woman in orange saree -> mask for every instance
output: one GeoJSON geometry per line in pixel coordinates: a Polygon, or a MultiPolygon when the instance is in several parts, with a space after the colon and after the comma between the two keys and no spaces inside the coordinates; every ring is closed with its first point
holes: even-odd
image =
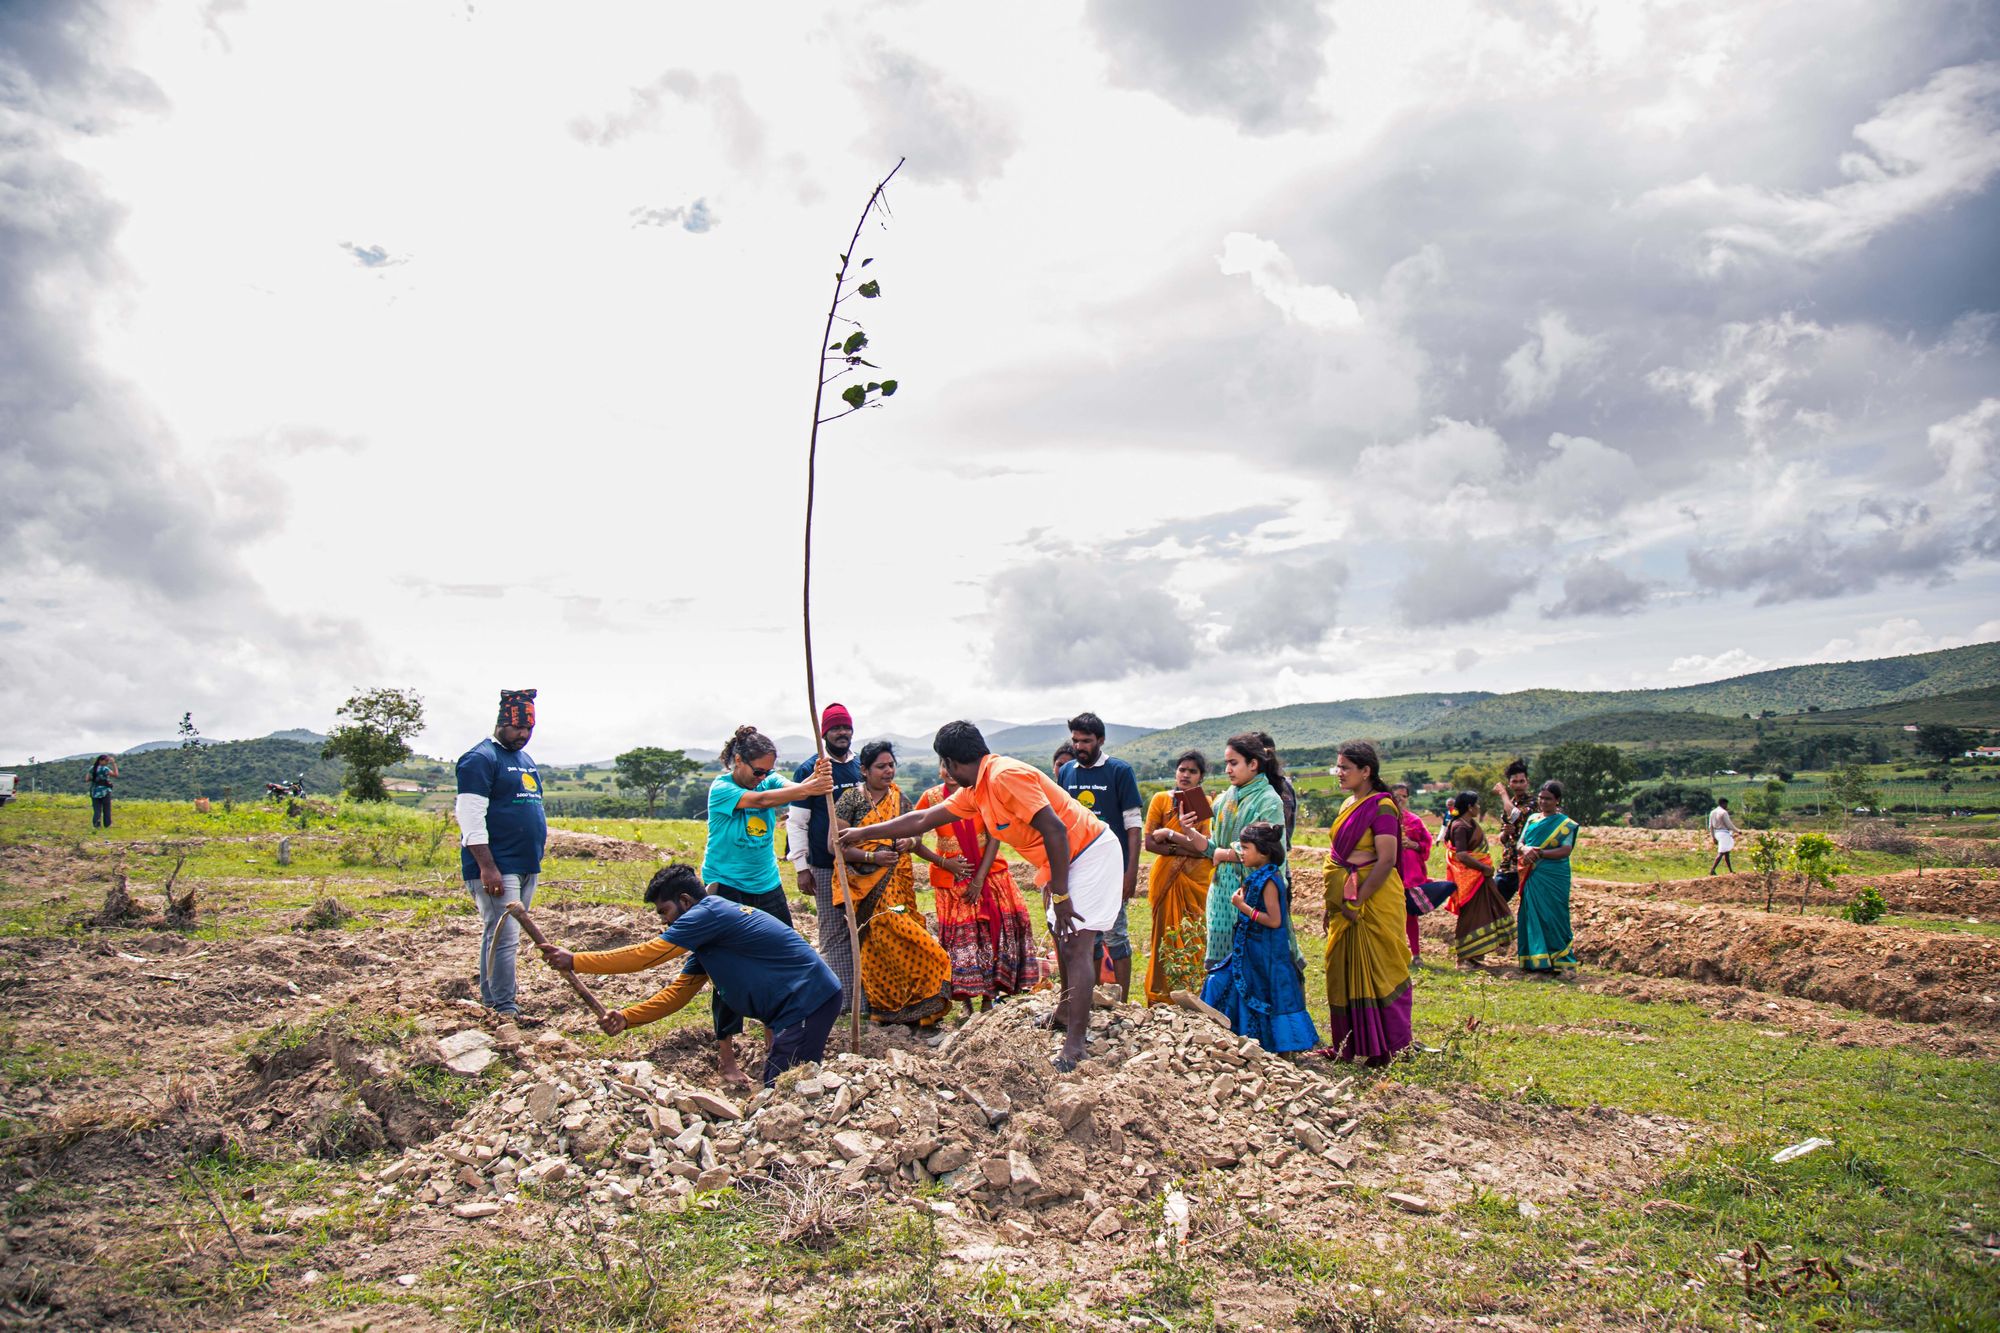
{"type": "MultiPolygon", "coordinates": [[[[1207,856],[1191,854],[1169,835],[1178,830],[1174,790],[1154,794],[1146,811],[1143,845],[1155,854],[1147,886],[1151,918],[1151,946],[1143,984],[1147,1005],[1168,1004],[1174,990],[1187,990],[1199,996],[1205,980],[1207,943],[1207,899],[1215,865],[1207,856]]],[[[1189,750],[1176,761],[1175,791],[1198,790],[1206,774],[1206,759],[1199,751],[1189,750]]],[[[1192,831],[1206,840],[1211,820],[1200,820],[1192,831]]]]}
{"type": "Polygon", "coordinates": [[[1444,906],[1456,916],[1455,955],[1459,967],[1473,967],[1489,952],[1511,952],[1514,939],[1516,921],[1494,883],[1494,865],[1487,851],[1487,839],[1479,823],[1479,802],[1476,794],[1467,790],[1454,796],[1449,806],[1453,817],[1445,837],[1448,849],[1446,872],[1455,889],[1444,906]]]}
{"type": "MultiPolygon", "coordinates": [[[[949,1009],[950,961],[929,930],[916,897],[910,852],[915,839],[870,840],[842,851],[849,862],[848,889],[853,895],[861,946],[857,969],[873,1022],[933,1026],[949,1009]]],[[[835,806],[833,835],[836,845],[843,829],[873,825],[901,815],[911,806],[894,781],[896,763],[892,746],[878,740],[863,747],[859,755],[864,782],[843,794],[835,806]]],[[[844,903],[835,887],[835,906],[844,903]]]]}
{"type": "MultiPolygon", "coordinates": [[[[931,863],[930,882],[934,892],[939,939],[950,964],[950,999],[964,1001],[969,1016],[975,1000],[988,1009],[999,997],[1031,990],[1042,981],[1042,967],[1027,909],[1006,860],[998,855],[999,840],[981,838],[976,819],[950,821],[938,829],[935,854],[918,847],[918,854],[931,863]]],[[[957,789],[948,777],[919,797],[918,810],[941,804],[957,789]]]]}

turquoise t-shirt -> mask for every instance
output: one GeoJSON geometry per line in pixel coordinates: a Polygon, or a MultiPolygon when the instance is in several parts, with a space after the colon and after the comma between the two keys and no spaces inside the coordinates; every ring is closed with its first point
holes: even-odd
{"type": "Polygon", "coordinates": [[[776,860],[774,832],[786,807],[755,809],[742,806],[738,801],[751,790],[764,791],[788,786],[788,781],[773,772],[753,789],[743,789],[726,772],[711,784],[708,806],[708,835],[701,875],[706,885],[726,885],[742,892],[764,893],[782,888],[776,860]]]}

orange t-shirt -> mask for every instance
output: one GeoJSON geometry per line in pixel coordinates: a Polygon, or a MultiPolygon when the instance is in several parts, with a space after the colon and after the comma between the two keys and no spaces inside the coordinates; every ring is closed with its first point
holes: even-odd
{"type": "Polygon", "coordinates": [[[1047,775],[1023,761],[991,754],[983,758],[976,783],[956,790],[943,804],[957,817],[977,817],[987,832],[1022,854],[1035,868],[1035,883],[1046,886],[1051,874],[1043,840],[1030,821],[1044,808],[1052,808],[1066,830],[1070,857],[1073,861],[1097,837],[1106,832],[1108,827],[1047,775]]]}

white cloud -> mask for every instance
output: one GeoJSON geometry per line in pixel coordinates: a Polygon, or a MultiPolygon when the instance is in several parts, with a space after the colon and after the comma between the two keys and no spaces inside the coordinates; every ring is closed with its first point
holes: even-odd
{"type": "Polygon", "coordinates": [[[1294,322],[1316,330],[1344,329],[1358,326],[1362,320],[1361,309],[1353,298],[1331,287],[1301,282],[1291,261],[1275,242],[1244,232],[1232,232],[1224,236],[1222,254],[1217,258],[1222,273],[1228,276],[1248,275],[1255,290],[1294,322]]]}
{"type": "Polygon", "coordinates": [[[1791,192],[1752,185],[1721,185],[1705,174],[1681,184],[1648,191],[1639,207],[1706,217],[1704,268],[1719,277],[1747,259],[1820,261],[1862,247],[1882,232],[1982,191],[2000,170],[2000,62],[1989,61],[1940,70],[1918,88],[1889,99],[1852,132],[1863,148],[1841,154],[1837,165],[1846,182],[1812,193],[1791,192]]]}
{"type": "Polygon", "coordinates": [[[1762,671],[1778,665],[1737,647],[1712,655],[1693,654],[1674,658],[1664,672],[1669,684],[1694,684],[1762,671]]]}
{"type": "Polygon", "coordinates": [[[1502,409],[1506,415],[1521,415],[1549,404],[1565,376],[1588,368],[1603,353],[1604,339],[1573,330],[1563,312],[1553,311],[1542,314],[1531,327],[1531,337],[1512,352],[1502,365],[1502,409]]]}

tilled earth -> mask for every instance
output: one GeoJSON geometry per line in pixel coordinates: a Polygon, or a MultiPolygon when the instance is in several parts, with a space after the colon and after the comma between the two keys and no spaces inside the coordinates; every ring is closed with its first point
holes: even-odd
{"type": "MultiPolygon", "coordinates": [[[[526,1031],[494,1020],[471,1001],[476,922],[448,914],[423,927],[270,931],[211,940],[149,924],[0,942],[11,1041],[86,1053],[89,1067],[57,1082],[0,1075],[0,1115],[27,1128],[5,1143],[4,1186],[39,1203],[10,1213],[0,1260],[0,1320],[66,1327],[454,1327],[450,1318],[400,1306],[313,1321],[308,1300],[320,1283],[424,1285],[444,1255],[469,1243],[530,1247],[731,1185],[745,1191],[820,1188],[931,1216],[952,1266],[1067,1276],[1067,1325],[1098,1326],[1185,1208],[1188,1246],[1275,1218],[1302,1234],[1392,1236],[1476,1195],[1538,1208],[1639,1192],[1697,1136],[1686,1123],[1355,1077],[1339,1066],[1274,1058],[1232,1037],[1195,1006],[1146,1009],[1099,998],[1088,1061],[1070,1076],[1051,1069],[1046,996],[1021,997],[934,1040],[870,1029],[861,1049],[744,1099],[717,1084],[706,1032],[681,1028],[646,1044],[640,1059],[606,1056],[560,980],[531,956],[522,959],[523,1008],[553,1020],[526,1031]],[[364,1162],[366,1171],[316,1201],[272,1198],[253,1224],[218,1233],[219,1202],[190,1191],[187,1164],[222,1153],[265,1162],[364,1162]],[[266,1268],[269,1281],[226,1307],[176,1301],[175,1292],[208,1292],[232,1264],[266,1268]],[[472,1084],[443,1066],[447,1049],[494,1053],[472,1084]]],[[[2000,953],[1986,939],[1792,916],[1579,885],[1576,918],[1588,989],[1699,1003],[1716,1014],[1849,1041],[1991,1056],[1999,1029],[2000,953]]],[[[828,1293],[743,1272],[717,1298],[718,1310],[795,1325],[828,1293]]],[[[633,938],[631,910],[551,900],[536,911],[565,942],[593,948],[633,938]]],[[[1303,1293],[1224,1274],[1214,1300],[1223,1323],[1289,1324],[1303,1293]]],[[[60,849],[9,849],[9,881],[54,891],[93,871],[60,849]]],[[[606,1000],[632,999],[650,980],[607,982],[606,1000]]],[[[1317,900],[1316,874],[1301,870],[1300,911],[1317,900]]],[[[1434,916],[1426,934],[1441,943],[1450,926],[1434,916]]]]}

